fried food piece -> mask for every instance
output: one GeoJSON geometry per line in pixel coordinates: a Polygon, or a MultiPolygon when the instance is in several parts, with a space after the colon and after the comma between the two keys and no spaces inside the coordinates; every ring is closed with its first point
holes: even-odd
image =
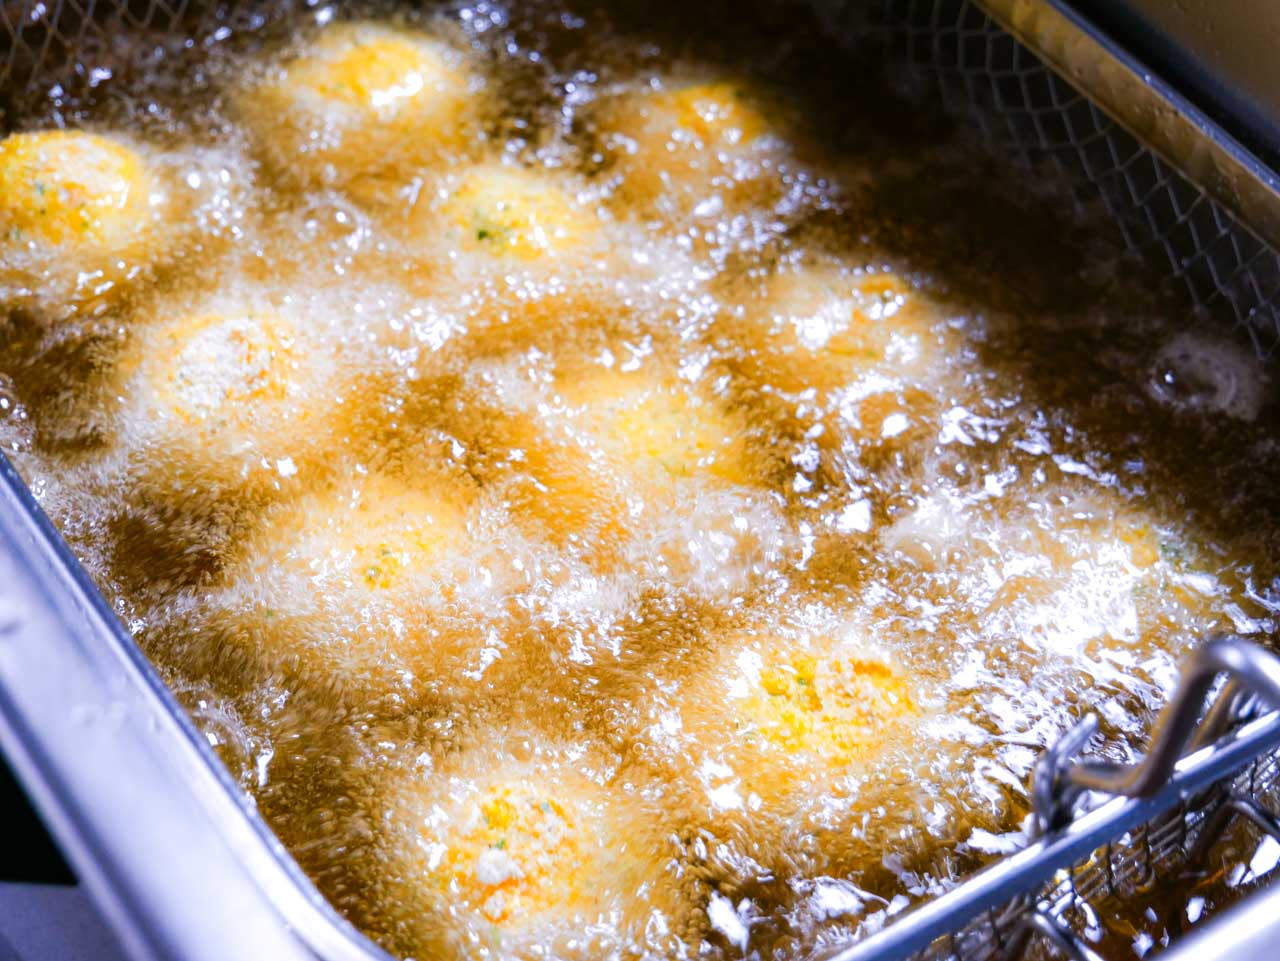
{"type": "Polygon", "coordinates": [[[121,140],[83,131],[54,130],[13,134],[0,142],[0,285],[24,287],[53,283],[69,300],[78,301],[116,291],[118,281],[149,261],[159,234],[158,219],[167,202],[160,183],[144,156],[121,140]]]}
{"type": "Polygon", "coordinates": [[[128,406],[126,416],[150,453],[158,474],[174,471],[168,487],[259,493],[302,470],[344,412],[331,401],[342,378],[330,352],[308,338],[298,319],[266,304],[215,305],[139,331],[140,350],[131,351],[117,375],[128,406]]]}
{"type": "Polygon", "coordinates": [[[207,315],[185,318],[158,331],[151,356],[156,362],[148,366],[147,381],[161,415],[203,433],[202,442],[252,414],[252,405],[275,403],[287,397],[298,361],[293,352],[294,334],[288,321],[269,312],[248,311],[242,315],[207,315]]]}
{"type": "Polygon", "coordinates": [[[743,83],[729,81],[689,82],[667,79],[660,86],[625,92],[603,101],[595,117],[596,132],[611,172],[621,177],[616,196],[624,206],[634,205],[671,214],[686,214],[701,201],[719,202],[721,206],[753,200],[768,203],[780,189],[776,174],[764,161],[771,145],[770,136],[778,127],[777,113],[743,83]]]}
{"type": "MultiPolygon", "coordinates": [[[[632,710],[616,711],[613,735],[679,797],[671,803],[684,819],[686,836],[720,837],[767,870],[795,870],[789,833],[801,814],[833,796],[853,796],[910,753],[910,738],[927,723],[929,684],[868,639],[861,629],[833,610],[816,614],[811,630],[765,621],[748,626],[703,628],[704,647],[654,669],[660,674],[632,710]]],[[[868,810],[854,803],[850,812],[868,810]]]]}
{"type": "Polygon", "coordinates": [[[758,817],[783,819],[813,791],[826,792],[843,779],[861,776],[894,751],[927,716],[916,679],[850,627],[833,622],[827,630],[803,632],[764,625],[752,629],[732,630],[717,638],[712,654],[701,665],[672,667],[675,676],[662,682],[662,694],[637,722],[643,726],[629,734],[643,746],[641,753],[688,787],[691,805],[707,823],[758,817]]]}
{"type": "Polygon", "coordinates": [[[420,167],[465,154],[475,140],[480,100],[472,91],[473,78],[460,53],[427,34],[370,22],[331,25],[308,49],[239,97],[238,106],[276,175],[310,186],[347,183],[360,176],[409,181],[420,167]]]}
{"type": "Polygon", "coordinates": [[[403,590],[414,573],[430,572],[465,542],[467,488],[435,482],[415,487],[380,472],[358,477],[303,498],[298,504],[276,516],[262,533],[260,546],[269,569],[313,583],[316,601],[333,592],[367,598],[403,590]]]}
{"type": "Polygon", "coordinates": [[[458,472],[423,463],[408,471],[342,469],[331,483],[269,510],[259,525],[243,537],[204,604],[217,640],[201,642],[206,649],[224,649],[249,677],[280,674],[317,692],[330,691],[346,702],[363,704],[390,694],[405,700],[436,689],[457,693],[465,687],[461,672],[475,667],[486,638],[485,605],[497,603],[480,585],[502,579],[484,568],[487,557],[471,533],[476,487],[458,472]]]}
{"type": "Polygon", "coordinates": [[[0,142],[0,229],[8,241],[58,247],[108,256],[129,248],[147,222],[151,184],[145,162],[134,150],[117,141],[87,132],[59,130],[14,134],[0,142]]]}
{"type": "Polygon", "coordinates": [[[591,868],[598,868],[605,842],[599,822],[598,792],[587,782],[571,777],[556,780],[534,777],[490,782],[461,804],[447,842],[447,853],[431,874],[436,875],[436,883],[490,923],[508,929],[523,927],[550,912],[574,913],[588,903],[592,895],[591,868]]]}
{"type": "Polygon", "coordinates": [[[772,271],[761,284],[749,283],[744,291],[729,294],[737,304],[729,310],[730,329],[739,349],[739,366],[757,384],[791,392],[814,388],[828,390],[847,385],[871,370],[907,383],[917,379],[938,356],[938,343],[929,323],[934,317],[924,299],[901,277],[889,270],[846,269],[838,265],[821,265],[772,271]]]}
{"type": "Polygon", "coordinates": [[[819,639],[816,653],[800,650],[774,653],[755,670],[752,666],[742,671],[747,691],[738,714],[742,736],[762,739],[775,749],[806,754],[818,761],[842,767],[870,753],[888,726],[917,711],[908,682],[885,663],[836,649],[829,639],[819,639]]]}
{"type": "Polygon", "coordinates": [[[566,372],[555,382],[539,414],[556,434],[569,439],[550,460],[531,459],[531,466],[545,472],[548,491],[559,490],[570,495],[558,517],[556,501],[542,505],[541,513],[554,523],[586,521],[577,538],[560,538],[601,573],[631,571],[631,576],[673,589],[722,596],[746,589],[771,554],[791,548],[787,527],[762,480],[769,468],[754,449],[747,428],[733,411],[682,381],[645,365],[631,371],[592,363],[566,372]]]}
{"type": "Polygon", "coordinates": [[[570,759],[542,736],[535,760],[517,760],[487,745],[474,745],[436,770],[395,770],[379,789],[386,811],[380,818],[379,858],[371,863],[377,883],[393,895],[395,938],[410,936],[409,943],[446,953],[463,949],[477,957],[596,957],[643,939],[663,955],[676,950],[689,907],[677,894],[655,820],[647,817],[625,788],[605,787],[582,772],[590,765],[570,759]],[[666,923],[652,928],[655,917],[666,923]]]}
{"type": "MultiPolygon", "coordinates": [[[[725,764],[740,775],[743,799],[748,803],[752,794],[774,805],[798,785],[818,782],[873,761],[922,715],[911,682],[900,670],[856,641],[821,635],[789,641],[764,636],[736,648],[731,666],[727,662],[707,695],[731,706],[727,723],[732,730],[725,764]]],[[[729,804],[729,793],[721,788],[722,800],[729,804]]],[[[704,702],[696,710],[705,712],[711,706],[704,702]]]]}
{"type": "Polygon", "coordinates": [[[566,188],[547,175],[525,168],[496,164],[486,164],[466,169],[442,206],[441,213],[463,249],[526,261],[552,256],[580,247],[592,232],[592,219],[566,188]]]}
{"type": "Polygon", "coordinates": [[[574,412],[575,421],[588,432],[618,466],[660,486],[668,486],[674,481],[696,479],[735,485],[752,484],[754,472],[741,427],[716,401],[704,398],[679,381],[670,380],[645,368],[631,372],[595,365],[582,374],[567,380],[559,390],[574,412]]]}

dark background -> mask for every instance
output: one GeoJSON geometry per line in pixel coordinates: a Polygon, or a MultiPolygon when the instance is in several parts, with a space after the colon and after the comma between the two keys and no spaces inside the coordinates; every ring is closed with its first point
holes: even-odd
{"type": "Polygon", "coordinates": [[[6,854],[0,858],[0,881],[70,885],[75,883],[74,877],[4,760],[0,754],[0,823],[5,824],[8,836],[17,840],[16,844],[6,845],[6,854]]]}

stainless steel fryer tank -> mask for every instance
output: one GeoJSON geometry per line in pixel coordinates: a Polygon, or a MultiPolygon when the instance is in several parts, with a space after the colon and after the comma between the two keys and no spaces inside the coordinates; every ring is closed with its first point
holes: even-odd
{"type": "MultiPolygon", "coordinates": [[[[151,959],[365,959],[388,957],[329,908],[269,830],[135,646],[10,465],[0,465],[0,744],[131,956],[151,959]]],[[[1228,133],[1196,102],[1160,78],[1068,4],[1057,0],[871,0],[818,5],[834,33],[879,50],[896,80],[922,97],[938,98],[990,146],[1035,176],[1052,178],[1082,210],[1104,206],[1125,246],[1181,284],[1192,307],[1241,328],[1263,358],[1280,351],[1280,200],[1276,174],[1244,142],[1228,133]]],[[[1147,853],[1184,849],[1206,815],[1188,806],[1211,789],[1266,788],[1276,779],[1280,716],[1253,716],[1179,766],[1163,802],[1115,798],[1022,858],[1039,858],[1040,872],[977,876],[897,930],[915,934],[852,946],[847,957],[997,958],[1040,938],[1046,951],[1088,959],[1088,947],[1066,925],[1038,932],[1041,901],[1060,890],[1058,918],[1090,909],[1089,893],[1073,865],[1099,863],[1092,851],[1106,845],[1108,879],[1114,843],[1119,865],[1140,864],[1123,846],[1143,837],[1147,853]]],[[[90,89],[114,71],[139,70],[194,43],[216,42],[237,31],[258,29],[293,6],[230,0],[4,0],[0,5],[0,108],[90,89]]],[[[1257,940],[1191,937],[1186,945],[1198,958],[1256,956],[1257,940]]],[[[1277,896],[1263,891],[1271,906],[1251,911],[1255,934],[1277,896]]]]}

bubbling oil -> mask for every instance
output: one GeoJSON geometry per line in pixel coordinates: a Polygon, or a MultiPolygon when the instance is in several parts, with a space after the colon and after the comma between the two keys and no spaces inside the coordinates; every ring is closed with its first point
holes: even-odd
{"type": "MultiPolygon", "coordinates": [[[[58,117],[125,145],[141,199],[115,178],[87,204],[114,217],[81,246],[66,204],[4,199],[0,294],[0,440],[125,623],[289,848],[334,905],[391,952],[406,957],[801,957],[872,929],[1020,842],[1035,756],[1084,711],[1096,711],[1120,754],[1138,750],[1189,646],[1215,630],[1274,640],[1280,611],[1280,446],[1276,373],[1121,256],[1103,225],[1064,218],[1050,188],[1024,189],[943,117],[897,91],[799,9],[779,3],[692,12],[672,3],[586,7],[539,0],[426,9],[321,7],[115,90],[98,105],[58,117]],[[136,236],[117,195],[150,205],[136,236]],[[82,254],[96,275],[63,276],[82,254]]],[[[39,159],[57,181],[57,137],[39,159]]]]}

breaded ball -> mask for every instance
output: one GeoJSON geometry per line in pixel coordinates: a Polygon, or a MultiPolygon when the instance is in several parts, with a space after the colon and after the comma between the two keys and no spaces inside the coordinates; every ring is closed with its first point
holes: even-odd
{"type": "Polygon", "coordinates": [[[478,99],[471,89],[473,80],[461,54],[427,34],[370,22],[337,24],[326,28],[312,45],[238,98],[239,109],[276,174],[305,186],[346,183],[360,176],[387,177],[408,182],[420,167],[466,153],[476,138],[478,99]]]}
{"type": "Polygon", "coordinates": [[[0,219],[5,239],[54,247],[67,245],[110,254],[128,247],[146,222],[151,186],[144,161],[129,147],[102,136],[84,132],[61,130],[11,135],[0,142],[0,219]]]}
{"type": "Polygon", "coordinates": [[[702,396],[683,382],[645,368],[629,371],[597,364],[565,381],[559,389],[580,428],[587,432],[619,467],[663,486],[675,480],[691,479],[739,485],[751,484],[755,475],[741,425],[717,401],[702,396]]]}
{"type": "Polygon", "coordinates": [[[462,250],[500,258],[531,262],[569,252],[593,240],[594,221],[591,212],[583,207],[564,184],[550,173],[517,166],[491,163],[462,170],[440,207],[439,213],[453,243],[462,250]]]}
{"type": "Polygon", "coordinates": [[[812,388],[827,390],[846,385],[872,370],[898,380],[913,381],[940,355],[931,323],[940,319],[936,310],[901,277],[889,270],[845,268],[836,264],[774,270],[758,286],[752,282],[727,294],[734,303],[730,311],[742,369],[757,384],[794,393],[812,388]]]}
{"type": "Polygon", "coordinates": [[[1231,629],[1214,605],[1224,591],[1215,574],[1216,564],[1200,545],[1176,535],[1177,523],[1164,523],[1137,500],[1074,476],[1028,484],[1005,494],[993,473],[982,498],[966,498],[941,487],[900,515],[882,534],[882,549],[903,571],[947,578],[948,590],[966,599],[974,624],[984,637],[1007,640],[1024,651],[1035,651],[1034,670],[1047,671],[1093,658],[1108,649],[1124,659],[1146,656],[1160,657],[1180,648],[1185,639],[1231,629]]]}
{"type": "MultiPolygon", "coordinates": [[[[747,625],[706,622],[698,631],[698,642],[675,658],[648,663],[636,681],[644,693],[619,698],[602,683],[610,736],[642,775],[668,786],[667,801],[694,862],[711,866],[720,877],[751,883],[763,874],[789,879],[837,861],[843,871],[878,866],[884,849],[859,842],[880,829],[859,821],[900,790],[901,768],[920,756],[911,742],[926,730],[933,713],[934,683],[872,639],[854,616],[808,603],[795,607],[781,601],[778,620],[753,618],[747,625]],[[820,831],[833,833],[831,842],[819,848],[796,840],[820,831]]],[[[901,825],[900,819],[884,817],[886,824],[901,825]]]]}
{"type": "Polygon", "coordinates": [[[317,601],[339,592],[365,599],[406,589],[416,574],[428,574],[466,543],[467,506],[472,494],[467,485],[434,477],[416,486],[388,474],[370,473],[348,478],[330,487],[304,496],[300,501],[275,515],[260,534],[259,547],[271,572],[311,583],[317,601]]]}
{"type": "Polygon", "coordinates": [[[242,316],[208,315],[187,318],[157,331],[151,356],[157,361],[147,369],[148,384],[164,414],[197,430],[221,431],[241,417],[250,417],[253,406],[279,401],[287,396],[297,361],[293,356],[294,333],[288,321],[269,313],[247,312],[242,316]]]}
{"type": "Polygon", "coordinates": [[[599,793],[589,782],[570,776],[562,778],[495,779],[460,804],[447,838],[446,852],[434,871],[438,885],[493,925],[517,928],[536,921],[539,915],[559,911],[571,916],[585,906],[596,892],[591,881],[592,868],[599,869],[606,839],[602,831],[599,793]]]}
{"type": "Polygon", "coordinates": [[[663,674],[635,709],[614,711],[618,739],[658,778],[673,785],[691,833],[706,832],[722,838],[747,838],[744,850],[764,864],[786,864],[785,835],[797,812],[820,800],[848,791],[909,754],[910,739],[927,719],[924,683],[859,631],[833,621],[825,631],[805,631],[772,627],[724,628],[706,639],[708,650],[659,669],[663,674]]]}
{"type": "Polygon", "coordinates": [[[773,653],[756,668],[753,659],[747,659],[741,676],[746,692],[740,703],[739,722],[743,738],[757,738],[786,753],[803,752],[823,762],[842,767],[866,755],[876,744],[888,726],[916,711],[907,681],[883,662],[836,650],[830,639],[820,639],[813,650],[799,649],[773,653]]]}
{"type": "Polygon", "coordinates": [[[215,638],[200,641],[201,647],[230,656],[250,678],[280,674],[316,693],[330,692],[345,702],[363,704],[390,694],[404,700],[431,691],[461,696],[465,670],[476,670],[488,637],[487,618],[502,589],[502,574],[471,530],[476,487],[459,473],[427,460],[407,471],[340,469],[332,482],[268,510],[254,529],[242,537],[218,576],[217,589],[202,601],[215,638]]]}
{"type": "Polygon", "coordinates": [[[729,82],[713,82],[679,87],[658,95],[649,105],[650,118],[660,118],[659,127],[673,120],[675,129],[687,132],[697,139],[703,149],[716,150],[750,142],[768,131],[768,125],[760,111],[749,104],[747,94],[742,86],[729,82]]]}
{"type": "Polygon", "coordinates": [[[738,758],[727,765],[742,774],[746,800],[752,792],[768,802],[782,798],[796,783],[819,781],[857,765],[870,762],[921,716],[910,680],[881,655],[871,652],[863,641],[820,635],[793,641],[764,638],[738,646],[732,664],[717,681],[724,686],[711,697],[725,696],[731,708],[734,746],[728,752],[738,758]]]}
{"type": "Polygon", "coordinates": [[[1010,572],[985,605],[983,615],[992,634],[1018,637],[1022,644],[1043,645],[1047,654],[1081,655],[1090,644],[1121,645],[1130,655],[1147,646],[1152,652],[1175,650],[1182,637],[1206,636],[1229,626],[1214,622],[1213,602],[1216,562],[1203,555],[1191,542],[1177,540],[1172,530],[1145,509],[1105,488],[1067,481],[1011,507],[994,520],[995,537],[987,540],[1002,554],[1003,568],[1010,572]]]}
{"type": "Polygon", "coordinates": [[[386,811],[381,817],[377,883],[393,894],[390,927],[419,951],[446,953],[464,949],[472,957],[550,956],[569,958],[609,956],[611,951],[643,941],[664,955],[678,946],[674,930],[681,923],[672,881],[663,862],[655,825],[638,818],[623,790],[606,788],[578,771],[580,765],[543,746],[534,761],[514,761],[482,746],[470,749],[441,769],[399,773],[381,789],[386,811]],[[654,929],[654,917],[667,923],[654,929]]]}
{"type": "Polygon", "coordinates": [[[0,283],[29,285],[46,278],[66,275],[77,298],[108,290],[112,283],[148,259],[156,228],[156,218],[166,199],[160,185],[142,154],[119,140],[88,132],[57,130],[13,134],[0,142],[0,283]]]}
{"type": "Polygon", "coordinates": [[[169,468],[180,481],[176,486],[194,485],[208,489],[259,488],[286,480],[301,470],[343,411],[333,402],[343,378],[330,351],[308,337],[300,318],[263,304],[218,304],[136,332],[140,343],[120,372],[129,430],[142,440],[160,473],[169,468]]]}
{"type": "Polygon", "coordinates": [[[744,84],[724,81],[691,83],[667,79],[652,87],[621,93],[603,100],[594,118],[596,134],[606,156],[609,171],[621,178],[616,195],[622,206],[637,205],[646,210],[653,204],[667,213],[685,213],[699,202],[719,200],[722,205],[754,200],[767,204],[774,199],[780,186],[767,154],[777,125],[771,109],[744,84]]]}
{"type": "MultiPolygon", "coordinates": [[[[943,569],[955,565],[971,566],[1003,554],[1016,559],[1020,577],[1034,570],[1045,577],[1069,576],[1083,562],[1099,562],[1115,568],[1116,573],[1136,574],[1158,565],[1162,558],[1157,546],[1161,535],[1158,521],[1111,491],[1068,482],[1047,484],[1044,489],[1013,492],[1006,498],[999,478],[993,473],[982,497],[967,497],[944,486],[926,496],[916,498],[910,509],[897,512],[897,520],[884,532],[883,547],[898,554],[898,559],[925,569],[943,569]]],[[[1041,593],[1016,591],[1012,595],[1041,593]]]]}
{"type": "Polygon", "coordinates": [[[599,483],[594,502],[582,495],[578,503],[598,508],[599,514],[581,513],[593,522],[579,542],[600,573],[628,571],[629,578],[707,597],[727,598],[748,589],[772,559],[789,552],[793,545],[789,526],[763,480],[771,469],[750,444],[745,423],[718,401],[685,382],[644,366],[632,371],[595,364],[565,376],[556,386],[547,416],[590,452],[574,484],[586,495],[599,483]]]}

